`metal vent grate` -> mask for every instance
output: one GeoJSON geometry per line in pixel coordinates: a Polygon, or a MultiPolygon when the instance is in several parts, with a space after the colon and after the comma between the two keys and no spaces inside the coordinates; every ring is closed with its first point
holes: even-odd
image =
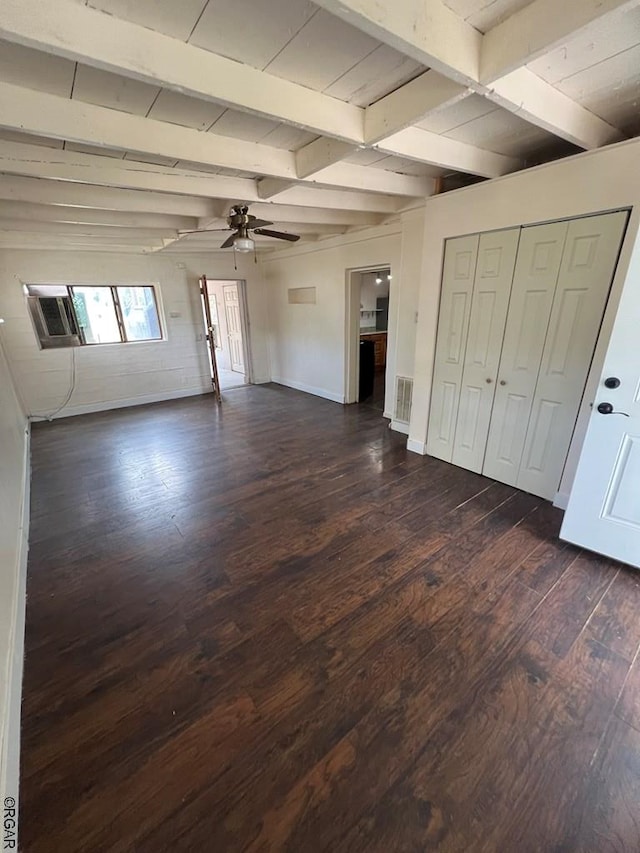
{"type": "Polygon", "coordinates": [[[409,378],[397,376],[396,379],[396,395],[395,420],[400,423],[409,424],[411,411],[413,384],[413,380],[409,378]]]}

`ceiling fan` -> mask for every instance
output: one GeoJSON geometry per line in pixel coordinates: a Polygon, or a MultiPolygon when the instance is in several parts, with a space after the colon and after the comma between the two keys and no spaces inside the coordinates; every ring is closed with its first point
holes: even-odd
{"type": "Polygon", "coordinates": [[[255,242],[251,234],[261,235],[291,242],[295,242],[300,239],[300,235],[271,230],[265,226],[274,224],[268,221],[260,219],[249,213],[247,205],[233,205],[227,218],[228,228],[208,229],[197,229],[190,231],[181,231],[179,235],[232,230],[233,232],[223,243],[220,248],[225,249],[233,246],[235,252],[249,252],[255,249],[255,242]]]}

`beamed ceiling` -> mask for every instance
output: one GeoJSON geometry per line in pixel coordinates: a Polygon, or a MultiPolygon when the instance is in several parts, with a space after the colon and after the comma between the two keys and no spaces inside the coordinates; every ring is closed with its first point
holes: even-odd
{"type": "MultiPolygon", "coordinates": [[[[473,180],[490,179],[552,159],[610,144],[640,133],[640,0],[317,0],[50,0],[0,0],[0,247],[98,249],[121,251],[209,251],[220,245],[226,234],[180,235],[193,228],[223,228],[230,204],[249,201],[253,213],[311,241],[386,221],[435,192],[473,180]]],[[[275,241],[264,237],[259,247],[270,248],[275,241]]]]}

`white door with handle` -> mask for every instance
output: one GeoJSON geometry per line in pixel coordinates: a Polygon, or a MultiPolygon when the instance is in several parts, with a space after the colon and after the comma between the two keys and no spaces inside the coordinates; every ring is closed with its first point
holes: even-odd
{"type": "Polygon", "coordinates": [[[528,426],[516,487],[551,500],[556,494],[567,455],[612,280],[615,272],[621,242],[627,222],[627,213],[624,211],[572,220],[569,225],[547,336],[528,426]]]}
{"type": "Polygon", "coordinates": [[[238,289],[238,285],[226,285],[223,287],[224,295],[225,313],[226,317],[230,360],[232,370],[240,373],[244,373],[244,364],[242,328],[238,289]]]}
{"type": "Polygon", "coordinates": [[[499,481],[516,486],[528,422],[534,395],[568,227],[567,221],[523,228],[521,236],[502,353],[483,470],[483,474],[499,481]]]}
{"type": "Polygon", "coordinates": [[[606,354],[605,361],[560,535],[564,540],[640,568],[640,238],[636,243],[606,354]]]}
{"type": "Polygon", "coordinates": [[[467,344],[466,348],[452,459],[452,463],[479,473],[482,471],[505,325],[521,228],[486,233],[480,237],[467,344]]]}
{"type": "Polygon", "coordinates": [[[450,463],[453,451],[454,436],[467,339],[478,250],[479,234],[447,240],[445,247],[443,277],[430,412],[427,453],[450,463]]]}

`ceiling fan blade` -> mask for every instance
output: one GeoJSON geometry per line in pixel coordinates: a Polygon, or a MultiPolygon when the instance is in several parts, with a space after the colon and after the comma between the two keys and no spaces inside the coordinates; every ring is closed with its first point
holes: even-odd
{"type": "Polygon", "coordinates": [[[260,219],[253,219],[249,224],[249,229],[254,230],[252,229],[268,226],[273,224],[272,222],[260,219]]]}
{"type": "Polygon", "coordinates": [[[272,237],[292,242],[297,242],[301,237],[298,235],[275,231],[268,229],[259,228],[257,229],[253,229],[255,234],[272,237]]]}
{"type": "Polygon", "coordinates": [[[197,233],[207,233],[222,232],[232,230],[228,228],[219,228],[217,229],[201,229],[185,230],[181,230],[178,232],[180,236],[185,235],[197,233]]]}
{"type": "Polygon", "coordinates": [[[236,238],[237,234],[235,232],[229,236],[221,246],[220,248],[223,249],[228,248],[232,246],[236,238]]]}

